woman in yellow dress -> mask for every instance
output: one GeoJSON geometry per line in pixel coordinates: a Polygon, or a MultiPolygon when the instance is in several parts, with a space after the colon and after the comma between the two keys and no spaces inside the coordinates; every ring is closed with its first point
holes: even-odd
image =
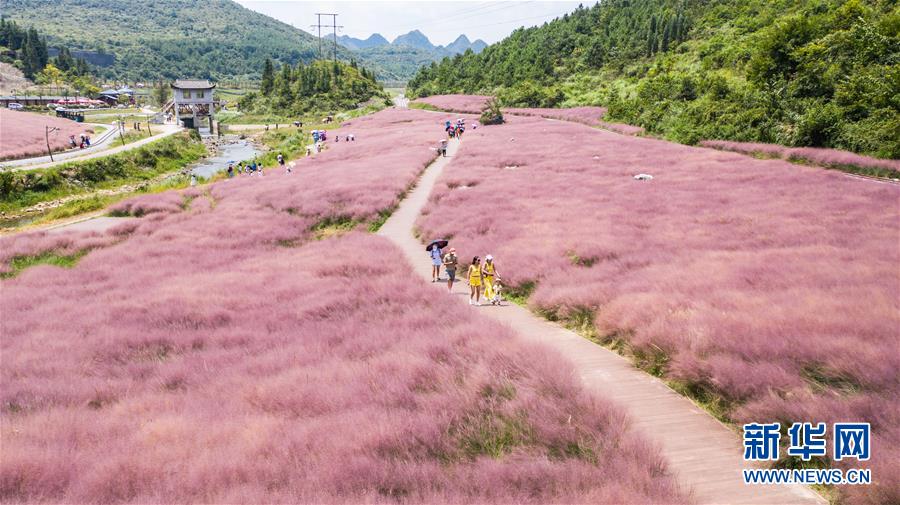
{"type": "Polygon", "coordinates": [[[469,305],[480,305],[480,301],[482,282],[482,275],[480,258],[476,255],[472,261],[471,265],[469,267],[467,277],[470,287],[470,296],[469,305]]]}
{"type": "Polygon", "coordinates": [[[482,267],[481,270],[484,288],[484,296],[486,300],[492,304],[495,302],[495,295],[493,287],[496,273],[496,269],[494,264],[492,255],[488,254],[485,258],[485,262],[482,267]]]}

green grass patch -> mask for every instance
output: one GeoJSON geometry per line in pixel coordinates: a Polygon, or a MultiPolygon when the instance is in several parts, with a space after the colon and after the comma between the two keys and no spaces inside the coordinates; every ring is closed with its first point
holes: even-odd
{"type": "Polygon", "coordinates": [[[528,299],[534,291],[536,287],[536,282],[532,281],[527,281],[518,286],[510,287],[504,286],[504,290],[503,295],[505,299],[524,307],[527,307],[527,303],[528,299]]]}
{"type": "Polygon", "coordinates": [[[426,110],[430,111],[441,112],[441,109],[428,103],[414,102],[410,101],[407,108],[414,109],[426,110]]]}
{"type": "Polygon", "coordinates": [[[70,255],[60,255],[53,252],[47,252],[36,255],[22,256],[18,256],[11,259],[9,263],[11,271],[0,274],[0,278],[6,279],[15,277],[27,268],[43,264],[57,266],[63,268],[73,268],[81,258],[87,254],[88,250],[84,250],[70,255]]]}
{"type": "Polygon", "coordinates": [[[315,240],[321,240],[332,237],[337,236],[352,230],[361,222],[357,220],[346,216],[339,216],[335,217],[329,217],[321,221],[312,227],[311,230],[313,232],[315,240]]]}
{"type": "Polygon", "coordinates": [[[485,409],[468,415],[451,427],[451,434],[457,437],[460,449],[464,457],[471,460],[484,456],[498,459],[508,454],[517,447],[532,444],[534,437],[533,431],[527,420],[517,417],[508,416],[490,409],[485,409]]]}
{"type": "Polygon", "coordinates": [[[368,228],[369,233],[377,233],[384,224],[390,217],[397,207],[394,207],[390,209],[384,209],[378,212],[378,215],[369,223],[368,228]]]}

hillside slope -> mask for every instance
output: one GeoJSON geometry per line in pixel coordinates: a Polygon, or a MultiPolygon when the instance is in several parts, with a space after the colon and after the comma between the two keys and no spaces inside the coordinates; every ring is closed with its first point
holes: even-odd
{"type": "MultiPolygon", "coordinates": [[[[278,63],[310,62],[316,56],[317,42],[313,36],[291,26],[245,8],[230,0],[57,0],[50,2],[39,0],[4,0],[4,16],[27,26],[33,26],[48,36],[50,45],[64,43],[97,67],[97,73],[104,77],[134,80],[169,79],[189,77],[219,80],[233,78],[257,78],[267,56],[278,63]]],[[[339,46],[339,57],[350,59],[350,52],[339,46]]]]}
{"type": "Polygon", "coordinates": [[[539,27],[518,30],[479,54],[465,55],[423,68],[409,83],[411,97],[448,93],[497,93],[507,104],[527,106],[600,105],[608,106],[610,120],[629,122],[678,142],[693,143],[706,139],[770,142],[793,146],[833,147],[888,158],[900,156],[900,6],[887,0],[647,0],[641,1],[609,0],[589,8],[582,8],[539,27]]]}

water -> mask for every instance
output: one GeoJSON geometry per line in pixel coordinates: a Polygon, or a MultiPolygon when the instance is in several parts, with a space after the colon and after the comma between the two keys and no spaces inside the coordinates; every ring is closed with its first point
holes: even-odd
{"type": "Polygon", "coordinates": [[[236,140],[219,146],[218,154],[213,157],[206,158],[192,168],[192,173],[200,177],[210,177],[215,173],[227,169],[229,161],[236,164],[241,161],[246,161],[251,160],[261,152],[249,141],[243,140],[236,140]]]}
{"type": "MultiPolygon", "coordinates": [[[[226,170],[229,162],[249,161],[261,153],[250,141],[240,140],[235,140],[228,140],[219,147],[219,153],[215,156],[204,159],[191,169],[196,176],[208,178],[216,172],[226,170]]],[[[0,218],[0,230],[20,227],[32,223],[44,214],[44,212],[37,212],[13,218],[0,218]]]]}

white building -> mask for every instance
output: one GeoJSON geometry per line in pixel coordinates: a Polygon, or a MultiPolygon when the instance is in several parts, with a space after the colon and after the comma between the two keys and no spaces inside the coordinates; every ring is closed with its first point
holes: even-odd
{"type": "Polygon", "coordinates": [[[188,128],[200,128],[203,120],[208,118],[210,133],[214,133],[214,111],[213,90],[216,85],[206,80],[176,80],[172,85],[174,95],[173,100],[176,122],[188,128]]]}

